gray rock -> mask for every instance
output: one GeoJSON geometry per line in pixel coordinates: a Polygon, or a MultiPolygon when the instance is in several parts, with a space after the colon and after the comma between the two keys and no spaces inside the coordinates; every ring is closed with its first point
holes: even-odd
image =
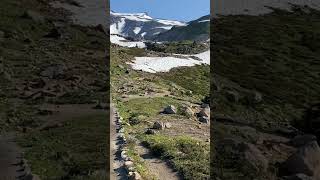
{"type": "Polygon", "coordinates": [[[141,175],[137,172],[136,171],[134,172],[129,172],[129,179],[132,180],[141,180],[142,179],[141,175]]]}
{"type": "Polygon", "coordinates": [[[190,118],[194,116],[194,112],[193,111],[190,107],[186,106],[185,106],[181,108],[181,113],[187,117],[190,118]]]}
{"type": "Polygon", "coordinates": [[[317,175],[316,179],[320,179],[320,149],[317,142],[313,141],[301,147],[285,161],[282,165],[282,170],[288,174],[299,174],[301,173],[306,175],[311,176],[317,175]]]}
{"type": "Polygon", "coordinates": [[[134,163],[131,161],[125,161],[125,163],[124,164],[127,169],[131,167],[133,167],[134,163]]]}
{"type": "Polygon", "coordinates": [[[169,114],[176,114],[177,112],[176,107],[172,105],[170,105],[164,109],[164,113],[169,114]]]}
{"type": "Polygon", "coordinates": [[[153,135],[151,134],[156,134],[156,131],[152,129],[147,129],[145,133],[148,134],[153,135]]]}
{"type": "Polygon", "coordinates": [[[203,116],[199,118],[199,121],[203,123],[209,124],[210,123],[210,119],[207,117],[203,116]]]}
{"type": "Polygon", "coordinates": [[[164,123],[164,127],[168,129],[170,129],[172,126],[172,124],[168,122],[166,123],[164,123]]]}
{"type": "Polygon", "coordinates": [[[210,108],[203,108],[198,114],[199,117],[210,117],[210,108]]]}
{"type": "Polygon", "coordinates": [[[124,66],[122,65],[118,65],[119,68],[124,69],[124,66]]]}
{"type": "Polygon", "coordinates": [[[165,128],[165,124],[161,122],[157,121],[153,124],[153,128],[155,129],[162,130],[165,128]]]}
{"type": "Polygon", "coordinates": [[[210,108],[209,104],[203,103],[202,105],[201,103],[201,108],[210,108]]]}

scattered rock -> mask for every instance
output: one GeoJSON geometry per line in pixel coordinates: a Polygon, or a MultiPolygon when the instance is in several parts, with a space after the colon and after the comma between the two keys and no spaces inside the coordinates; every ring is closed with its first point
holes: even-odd
{"type": "Polygon", "coordinates": [[[183,106],[181,109],[181,113],[189,118],[190,118],[194,116],[194,112],[193,111],[190,107],[186,106],[183,106]]]}
{"type": "Polygon", "coordinates": [[[210,117],[210,108],[203,108],[198,114],[199,117],[210,117]]]}
{"type": "Polygon", "coordinates": [[[141,175],[137,172],[129,172],[129,174],[130,180],[141,180],[142,179],[141,175]]]}
{"type": "Polygon", "coordinates": [[[131,161],[125,161],[125,163],[124,164],[127,169],[131,167],[133,167],[133,162],[131,161]]]}
{"type": "Polygon", "coordinates": [[[123,65],[119,65],[118,66],[120,69],[124,69],[124,66],[123,65]]]}
{"type": "Polygon", "coordinates": [[[281,170],[283,174],[289,174],[287,175],[297,174],[301,173],[306,175],[311,176],[317,175],[316,179],[320,179],[320,149],[317,142],[313,141],[301,147],[285,161],[282,165],[281,170]]]}
{"type": "Polygon", "coordinates": [[[203,103],[202,105],[201,103],[201,108],[210,108],[209,104],[203,103]]]}
{"type": "Polygon", "coordinates": [[[165,128],[165,124],[161,122],[157,121],[153,124],[153,129],[163,130],[165,128]]]}
{"type": "Polygon", "coordinates": [[[186,95],[190,95],[189,96],[193,94],[194,93],[190,90],[187,90],[186,93],[186,95]]]}
{"type": "Polygon", "coordinates": [[[203,123],[209,124],[210,123],[210,119],[207,117],[203,116],[199,118],[199,121],[203,123]]]}
{"type": "Polygon", "coordinates": [[[121,154],[121,158],[123,159],[125,159],[129,156],[126,155],[126,151],[122,151],[121,154]]]}
{"type": "Polygon", "coordinates": [[[170,129],[172,127],[171,123],[167,122],[168,123],[164,123],[164,127],[168,129],[170,129]]]}
{"type": "Polygon", "coordinates": [[[156,134],[156,131],[152,129],[147,129],[145,133],[151,135],[156,134]]]}
{"type": "Polygon", "coordinates": [[[169,114],[176,114],[177,112],[176,107],[172,105],[167,106],[164,110],[164,113],[169,114]]]}

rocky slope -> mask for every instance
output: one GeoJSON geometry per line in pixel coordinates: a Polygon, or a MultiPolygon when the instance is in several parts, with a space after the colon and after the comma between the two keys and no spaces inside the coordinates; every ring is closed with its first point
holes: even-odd
{"type": "Polygon", "coordinates": [[[320,86],[319,75],[319,46],[318,35],[320,30],[316,24],[320,17],[319,11],[305,7],[293,6],[292,12],[276,9],[273,13],[256,16],[241,15],[220,17],[215,20],[212,36],[213,46],[213,74],[211,84],[211,101],[214,108],[212,132],[211,136],[215,137],[212,148],[212,167],[214,178],[219,179],[315,179],[319,179],[320,155],[318,127],[319,111],[318,104],[320,100],[319,93],[320,86]]]}
{"type": "MultiPolygon", "coordinates": [[[[41,179],[70,179],[85,178],[106,179],[107,144],[105,138],[108,125],[105,120],[107,113],[105,104],[108,100],[108,67],[105,50],[108,44],[107,35],[101,25],[80,25],[75,23],[71,12],[66,10],[63,6],[59,8],[55,8],[48,2],[37,0],[2,0],[0,4],[0,87],[0,128],[1,134],[13,132],[16,144],[23,150],[23,158],[27,160],[32,173],[38,174],[41,179]]],[[[60,1],[62,5],[66,4],[75,8],[86,8],[85,3],[83,6],[73,1],[60,1]]]]}
{"type": "Polygon", "coordinates": [[[155,38],[155,40],[160,41],[181,41],[185,40],[200,41],[208,41],[210,32],[210,16],[208,15],[200,18],[196,20],[188,22],[188,26],[174,27],[168,31],[163,32],[158,35],[155,38]]]}

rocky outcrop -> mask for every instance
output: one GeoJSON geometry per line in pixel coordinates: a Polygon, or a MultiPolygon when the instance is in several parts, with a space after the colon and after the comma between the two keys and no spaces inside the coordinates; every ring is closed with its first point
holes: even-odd
{"type": "Polygon", "coordinates": [[[166,107],[163,112],[166,114],[176,114],[177,112],[177,110],[175,106],[171,105],[170,105],[166,107]]]}
{"type": "Polygon", "coordinates": [[[312,141],[298,148],[298,150],[287,159],[282,165],[282,171],[286,174],[292,175],[293,174],[304,174],[315,178],[316,179],[320,179],[320,149],[317,142],[316,141],[312,141]]]}

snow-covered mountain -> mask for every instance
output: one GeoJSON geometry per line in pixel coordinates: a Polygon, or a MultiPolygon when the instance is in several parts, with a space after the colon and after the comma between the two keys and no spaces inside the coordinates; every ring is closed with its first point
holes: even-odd
{"type": "Polygon", "coordinates": [[[206,41],[209,39],[210,29],[210,15],[207,15],[193,21],[188,22],[187,26],[174,27],[167,31],[161,33],[155,37],[156,42],[157,41],[176,41],[189,40],[202,41],[206,41]]]}
{"type": "Polygon", "coordinates": [[[128,39],[137,40],[152,40],[157,35],[164,32],[170,30],[173,26],[177,27],[186,26],[187,24],[183,22],[171,20],[157,19],[151,17],[146,13],[118,13],[111,11],[110,14],[110,35],[119,35],[128,39]]]}

